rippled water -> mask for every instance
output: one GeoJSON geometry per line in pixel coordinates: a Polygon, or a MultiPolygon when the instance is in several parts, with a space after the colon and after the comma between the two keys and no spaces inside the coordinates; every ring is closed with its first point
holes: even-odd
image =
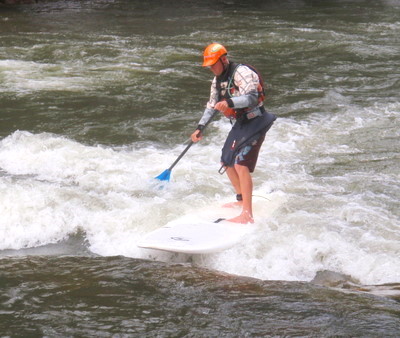
{"type": "Polygon", "coordinates": [[[18,276],[11,272],[3,273],[1,281],[2,320],[0,327],[5,335],[14,333],[51,336],[107,336],[115,334],[157,336],[267,336],[271,334],[275,336],[395,336],[399,321],[399,304],[383,298],[356,293],[333,290],[302,282],[287,282],[267,281],[227,275],[185,265],[173,265],[118,257],[110,258],[43,258],[31,257],[27,258],[5,258],[2,264],[5,271],[18,271],[18,276]]]}
{"type": "Polygon", "coordinates": [[[0,5],[0,284],[3,290],[0,309],[3,317],[0,333],[8,335],[23,332],[47,336],[131,334],[209,336],[311,335],[396,336],[400,330],[399,284],[400,280],[399,68],[400,3],[396,1],[300,1],[204,2],[122,1],[50,1],[18,6],[0,5]],[[222,117],[211,124],[203,142],[192,147],[174,170],[172,183],[160,190],[152,179],[166,169],[182,151],[204,108],[212,73],[200,67],[202,50],[211,40],[225,43],[233,60],[251,63],[260,70],[269,86],[266,107],[279,117],[266,139],[254,177],[256,194],[268,197],[255,205],[256,231],[236,247],[218,254],[197,256],[177,255],[137,248],[136,244],[144,234],[183,214],[223,202],[235,196],[226,177],[218,174],[220,149],[230,126],[222,117]]]}

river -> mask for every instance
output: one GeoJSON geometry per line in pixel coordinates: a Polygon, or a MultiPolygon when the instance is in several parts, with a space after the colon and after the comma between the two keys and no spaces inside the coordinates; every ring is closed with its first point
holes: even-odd
{"type": "Polygon", "coordinates": [[[163,337],[340,336],[397,337],[400,331],[400,43],[400,0],[276,1],[155,1],[101,0],[95,1],[39,1],[33,4],[7,5],[0,3],[0,336],[154,336],[163,337]],[[139,248],[137,244],[145,234],[180,216],[235,197],[227,177],[218,174],[220,151],[231,124],[222,116],[210,124],[203,141],[193,146],[173,170],[171,183],[161,188],[153,178],[163,172],[183,150],[205,107],[213,74],[200,66],[205,45],[217,41],[227,46],[231,60],[253,64],[263,76],[268,88],[265,107],[279,117],[265,139],[254,176],[254,194],[266,197],[263,207],[255,210],[255,231],[236,246],[218,254],[200,255],[175,254],[139,248]]]}

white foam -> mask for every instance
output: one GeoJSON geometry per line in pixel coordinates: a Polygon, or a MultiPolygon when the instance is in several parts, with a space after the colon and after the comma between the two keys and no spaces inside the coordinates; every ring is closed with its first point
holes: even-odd
{"type": "Polygon", "coordinates": [[[68,66],[62,65],[39,63],[31,61],[13,60],[0,60],[0,68],[4,77],[3,84],[0,88],[4,91],[18,92],[21,94],[28,92],[44,90],[68,90],[75,91],[82,90],[85,86],[90,87],[91,80],[84,77],[72,76],[66,74],[69,72],[74,73],[68,66]]]}
{"type": "MultiPolygon", "coordinates": [[[[218,175],[220,148],[230,125],[221,119],[213,123],[204,140],[193,146],[172,172],[172,181],[162,188],[154,178],[168,167],[186,146],[181,144],[167,152],[151,145],[136,147],[132,145],[116,149],[102,146],[87,146],[61,136],[43,133],[39,134],[17,131],[0,141],[0,249],[17,249],[57,242],[82,230],[86,235],[90,251],[102,255],[116,255],[172,261],[187,260],[187,256],[160,253],[138,248],[136,244],[144,234],[180,216],[234,197],[234,193],[226,176],[218,175]]],[[[196,264],[232,273],[266,279],[311,280],[318,271],[326,269],[348,274],[366,284],[398,282],[400,278],[400,260],[399,255],[400,227],[391,199],[398,194],[398,171],[381,173],[370,170],[341,172],[341,161],[346,158],[345,165],[353,165],[352,157],[363,153],[359,145],[337,128],[340,123],[336,116],[316,115],[306,121],[280,118],[268,134],[254,175],[255,193],[266,197],[265,203],[255,205],[256,233],[247,237],[240,245],[220,254],[192,257],[196,264]],[[327,176],[317,173],[327,167],[327,176]],[[366,183],[370,190],[365,192],[366,183]]],[[[344,113],[342,125],[356,133],[377,124],[376,115],[380,116],[379,124],[393,126],[393,112],[399,105],[364,109],[365,120],[356,119],[360,112],[349,109],[344,113]]]]}

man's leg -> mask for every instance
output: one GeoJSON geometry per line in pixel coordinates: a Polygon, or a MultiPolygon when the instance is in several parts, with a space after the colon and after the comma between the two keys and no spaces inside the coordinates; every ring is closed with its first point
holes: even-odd
{"type": "Polygon", "coordinates": [[[229,207],[242,205],[242,213],[238,216],[229,220],[229,221],[243,224],[250,223],[254,223],[252,207],[252,199],[253,183],[251,175],[255,168],[260,148],[265,138],[265,134],[261,134],[259,138],[248,145],[240,149],[235,159],[235,164],[233,168],[227,168],[227,174],[237,194],[242,194],[242,202],[229,203],[224,206],[229,207]]]}
{"type": "MultiPolygon", "coordinates": [[[[248,167],[239,164],[235,164],[234,169],[236,173],[237,177],[239,181],[240,192],[236,191],[237,193],[241,193],[243,201],[242,202],[242,211],[240,215],[236,217],[228,220],[232,222],[245,224],[250,223],[254,223],[252,208],[252,199],[253,183],[251,175],[248,167]]],[[[234,184],[235,190],[236,188],[234,184]]]]}
{"type": "MultiPolygon", "coordinates": [[[[240,183],[239,176],[235,168],[233,167],[227,167],[226,170],[227,175],[234,189],[236,194],[242,194],[241,189],[240,183]]],[[[235,202],[231,202],[223,205],[223,207],[231,208],[234,207],[238,206],[242,206],[242,201],[237,201],[235,202]]]]}

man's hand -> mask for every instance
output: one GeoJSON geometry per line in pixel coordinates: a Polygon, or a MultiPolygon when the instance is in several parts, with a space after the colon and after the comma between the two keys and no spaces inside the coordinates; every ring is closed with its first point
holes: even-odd
{"type": "Polygon", "coordinates": [[[223,113],[225,113],[229,107],[227,101],[219,101],[215,106],[214,108],[219,111],[223,113]]]}
{"type": "Polygon", "coordinates": [[[201,132],[202,131],[197,129],[192,133],[191,138],[192,142],[196,143],[196,142],[200,141],[203,137],[203,136],[201,132]]]}
{"type": "Polygon", "coordinates": [[[231,108],[228,105],[227,101],[223,100],[224,101],[220,101],[215,105],[214,109],[215,109],[223,113],[226,117],[230,118],[235,116],[235,111],[231,108]]]}

